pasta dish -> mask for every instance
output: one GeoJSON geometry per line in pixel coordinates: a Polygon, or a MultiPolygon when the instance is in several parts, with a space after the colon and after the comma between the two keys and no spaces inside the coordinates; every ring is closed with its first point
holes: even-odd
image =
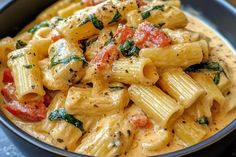
{"type": "Polygon", "coordinates": [[[80,154],[95,156],[132,156],[141,157],[161,154],[178,150],[194,145],[208,138],[218,132],[235,119],[236,115],[236,89],[234,85],[236,81],[236,59],[232,51],[216,32],[195,17],[188,14],[181,10],[181,4],[179,0],[60,0],[44,11],[14,37],[7,37],[0,40],[1,82],[1,111],[16,125],[34,137],[56,147],[80,154]]]}

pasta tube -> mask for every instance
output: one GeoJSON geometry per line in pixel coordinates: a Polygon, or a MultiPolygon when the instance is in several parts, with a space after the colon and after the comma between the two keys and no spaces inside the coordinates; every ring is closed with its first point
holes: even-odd
{"type": "Polygon", "coordinates": [[[190,146],[195,144],[203,140],[207,133],[207,130],[203,127],[198,124],[194,121],[190,119],[191,118],[185,116],[178,119],[174,126],[174,131],[176,136],[180,138],[186,145],[186,146],[190,146]]]}
{"type": "Polygon", "coordinates": [[[109,25],[111,25],[121,20],[125,20],[127,12],[131,11],[132,10],[139,9],[135,0],[129,0],[115,3],[110,0],[104,2],[93,7],[90,7],[77,12],[66,20],[61,22],[57,27],[58,31],[62,33],[65,37],[65,38],[75,42],[76,43],[80,40],[88,38],[100,32],[98,31],[109,25]]]}
{"type": "Polygon", "coordinates": [[[199,73],[201,72],[197,73],[192,73],[190,74],[192,78],[196,81],[204,88],[207,93],[207,95],[208,99],[212,100],[213,103],[213,101],[218,102],[216,103],[220,105],[220,108],[224,108],[225,101],[225,97],[223,96],[221,92],[217,86],[213,81],[211,77],[203,73],[199,73]]]}
{"type": "Polygon", "coordinates": [[[188,108],[200,97],[205,93],[204,89],[194,80],[181,69],[180,68],[178,69],[168,69],[163,73],[162,74],[160,78],[159,83],[162,89],[165,91],[171,96],[177,100],[184,108],[188,108]]]}
{"type": "Polygon", "coordinates": [[[83,66],[84,59],[82,51],[77,45],[70,43],[64,39],[61,39],[51,45],[49,49],[49,59],[45,59],[39,62],[40,67],[42,71],[43,77],[43,83],[48,89],[55,90],[66,90],[70,87],[69,86],[76,82],[80,80],[84,73],[83,72],[82,66],[83,66]]]}
{"type": "Polygon", "coordinates": [[[38,65],[38,58],[35,49],[33,49],[30,45],[26,47],[12,52],[8,55],[8,67],[11,69],[14,80],[15,85],[16,87],[16,91],[18,98],[22,101],[31,99],[39,96],[43,96],[45,93],[43,86],[41,73],[40,69],[38,65]]]}
{"type": "Polygon", "coordinates": [[[146,58],[134,58],[136,57],[128,59],[126,58],[121,58],[113,63],[112,68],[112,72],[110,78],[112,81],[125,83],[130,84],[135,83],[139,83],[149,85],[155,84],[159,78],[156,67],[155,66],[150,59],[146,58]]]}
{"type": "MultiPolygon", "coordinates": [[[[73,151],[76,147],[78,141],[82,134],[81,130],[73,125],[65,121],[51,121],[48,119],[46,119],[39,123],[38,125],[35,129],[42,132],[45,132],[50,135],[53,139],[52,143],[57,145],[58,146],[63,149],[67,148],[68,150],[73,151]]],[[[65,95],[62,93],[58,93],[54,98],[48,108],[48,117],[51,112],[56,110],[60,108],[64,108],[65,99],[66,99],[65,95]]]]}
{"type": "Polygon", "coordinates": [[[128,91],[130,96],[130,99],[146,113],[157,122],[157,124],[163,127],[167,127],[171,125],[183,112],[183,107],[180,105],[173,99],[167,95],[158,88],[154,86],[150,86],[134,85],[134,84],[129,87],[128,91]]]}
{"type": "Polygon", "coordinates": [[[188,21],[184,13],[179,9],[175,7],[171,7],[166,5],[152,5],[148,7],[150,8],[144,8],[141,12],[137,10],[134,10],[128,13],[127,16],[127,24],[131,27],[138,27],[139,24],[145,21],[147,21],[157,26],[174,29],[177,28],[183,28],[187,25],[188,21]],[[160,8],[161,9],[152,9],[156,6],[160,8]],[[145,13],[147,12],[151,13],[149,14],[145,13]]]}
{"type": "Polygon", "coordinates": [[[118,86],[109,88],[111,89],[103,92],[107,94],[101,94],[97,96],[93,95],[92,93],[92,89],[90,88],[85,88],[87,89],[82,88],[72,87],[69,89],[65,104],[65,107],[68,113],[72,114],[85,115],[91,116],[98,115],[102,115],[111,112],[115,112],[120,111],[124,109],[124,107],[128,105],[129,99],[127,89],[121,86],[117,87],[118,86]]]}
{"type": "Polygon", "coordinates": [[[161,67],[187,67],[192,65],[201,63],[203,59],[203,54],[202,41],[197,41],[199,42],[188,43],[173,45],[169,47],[165,48],[145,48],[140,51],[140,56],[142,57],[149,58],[154,62],[156,66],[161,67]]]}
{"type": "Polygon", "coordinates": [[[78,153],[91,155],[96,156],[101,156],[105,157],[116,156],[124,155],[126,152],[130,147],[135,133],[134,130],[127,120],[126,120],[122,114],[117,114],[112,116],[106,117],[99,121],[95,128],[83,139],[82,140],[80,145],[76,148],[75,152],[78,153]]]}

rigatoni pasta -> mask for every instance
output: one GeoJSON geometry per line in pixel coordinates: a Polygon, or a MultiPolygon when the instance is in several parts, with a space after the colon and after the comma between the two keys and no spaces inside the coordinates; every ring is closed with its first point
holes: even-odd
{"type": "Polygon", "coordinates": [[[16,88],[16,92],[19,99],[21,100],[25,100],[36,97],[45,95],[45,92],[43,88],[42,77],[40,69],[38,63],[38,57],[35,50],[32,46],[27,46],[27,47],[17,50],[14,51],[8,54],[8,65],[11,70],[13,75],[16,88]]]}

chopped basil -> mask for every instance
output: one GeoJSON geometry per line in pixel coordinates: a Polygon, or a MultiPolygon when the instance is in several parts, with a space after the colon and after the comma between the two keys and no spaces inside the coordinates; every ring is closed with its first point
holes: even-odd
{"type": "Polygon", "coordinates": [[[20,53],[15,55],[10,56],[10,59],[13,60],[23,56],[25,55],[22,53],[20,53]]]}
{"type": "Polygon", "coordinates": [[[57,26],[58,22],[64,20],[64,18],[58,16],[54,16],[56,17],[53,17],[50,21],[49,27],[54,28],[57,26]]]}
{"type": "Polygon", "coordinates": [[[97,41],[98,37],[94,37],[96,38],[93,38],[89,40],[87,40],[85,46],[86,44],[86,47],[90,46],[92,44],[96,41],[97,41]]]}
{"type": "Polygon", "coordinates": [[[198,117],[197,121],[199,124],[204,125],[208,125],[209,123],[209,121],[207,117],[205,116],[203,116],[199,118],[198,117]]]}
{"type": "Polygon", "coordinates": [[[104,45],[105,46],[106,46],[115,42],[114,35],[112,31],[109,33],[110,39],[105,42],[104,45]]]}
{"type": "Polygon", "coordinates": [[[83,63],[87,63],[86,59],[84,57],[80,57],[76,55],[71,56],[63,59],[60,59],[56,60],[56,54],[51,60],[50,68],[51,68],[59,64],[67,64],[73,61],[83,61],[83,63]]]}
{"type": "Polygon", "coordinates": [[[109,88],[111,92],[112,92],[124,89],[124,87],[122,86],[112,86],[110,87],[109,88]]]}
{"type": "Polygon", "coordinates": [[[133,41],[132,40],[128,40],[122,45],[119,46],[120,50],[124,56],[129,56],[138,55],[140,50],[137,46],[135,46],[133,41]]]}
{"type": "Polygon", "coordinates": [[[105,42],[104,46],[106,46],[110,44],[114,43],[114,38],[111,38],[105,42]]]}
{"type": "Polygon", "coordinates": [[[164,5],[158,5],[151,7],[143,12],[141,14],[143,20],[146,19],[151,16],[151,11],[155,10],[159,10],[164,11],[164,5]]]}
{"type": "Polygon", "coordinates": [[[191,66],[184,70],[187,72],[196,72],[200,71],[204,69],[207,69],[211,71],[215,71],[216,73],[213,79],[214,83],[217,85],[219,84],[220,80],[220,75],[223,71],[224,75],[225,73],[223,69],[220,65],[219,63],[211,61],[209,61],[209,62],[197,64],[191,66]]]}
{"type": "Polygon", "coordinates": [[[112,19],[108,24],[113,24],[111,23],[118,22],[121,18],[122,16],[118,10],[117,10],[115,14],[112,19]]]}
{"type": "Polygon", "coordinates": [[[94,15],[96,14],[91,14],[93,15],[90,15],[82,21],[80,25],[79,26],[79,27],[89,22],[92,22],[95,28],[100,29],[98,30],[102,30],[104,27],[103,22],[97,19],[98,18],[94,15]]]}
{"type": "Polygon", "coordinates": [[[25,42],[21,40],[17,40],[16,45],[16,49],[20,49],[25,47],[26,45],[27,47],[27,43],[25,43],[25,42]]]}
{"type": "Polygon", "coordinates": [[[25,67],[27,69],[32,69],[33,65],[29,64],[30,65],[23,65],[23,67],[25,67]]]}
{"type": "Polygon", "coordinates": [[[84,123],[79,120],[73,117],[75,116],[69,114],[64,110],[66,109],[61,108],[56,110],[52,112],[51,112],[48,118],[50,121],[57,120],[64,120],[69,123],[75,126],[81,130],[82,131],[84,131],[83,124],[84,123]]]}
{"type": "Polygon", "coordinates": [[[27,32],[34,34],[37,30],[39,30],[41,28],[45,27],[49,27],[49,23],[44,21],[42,22],[37,25],[36,25],[27,32]]]}
{"type": "Polygon", "coordinates": [[[164,23],[157,23],[159,24],[154,24],[155,27],[160,29],[161,28],[166,24],[164,23]]]}

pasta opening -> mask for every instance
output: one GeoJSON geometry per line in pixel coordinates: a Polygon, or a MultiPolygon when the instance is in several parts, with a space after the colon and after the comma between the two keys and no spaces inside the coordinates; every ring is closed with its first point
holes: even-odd
{"type": "Polygon", "coordinates": [[[182,114],[183,113],[183,109],[180,109],[178,110],[170,116],[169,120],[166,125],[167,128],[171,127],[182,114]]]}
{"type": "Polygon", "coordinates": [[[154,79],[157,77],[157,71],[156,67],[152,64],[146,64],[143,68],[143,74],[145,78],[153,80],[154,79]]]}

